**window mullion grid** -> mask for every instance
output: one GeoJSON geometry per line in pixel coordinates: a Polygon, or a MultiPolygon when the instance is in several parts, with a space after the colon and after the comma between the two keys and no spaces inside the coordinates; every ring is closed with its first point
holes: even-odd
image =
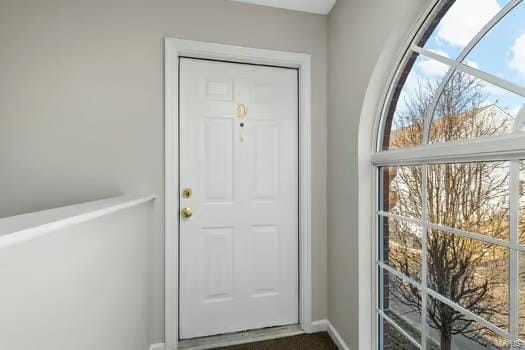
{"type": "Polygon", "coordinates": [[[525,159],[525,132],[518,132],[518,133],[488,137],[484,137],[458,142],[454,142],[439,144],[431,144],[410,148],[385,151],[372,154],[371,159],[374,165],[384,167],[391,166],[431,164],[454,163],[481,162],[488,161],[507,161],[511,159],[525,159]]]}
{"type": "Polygon", "coordinates": [[[381,310],[377,310],[382,319],[386,321],[395,328],[407,339],[414,345],[420,349],[422,349],[422,348],[417,341],[400,326],[385,313],[381,310]]]}
{"type": "MultiPolygon", "coordinates": [[[[519,251],[511,248],[509,251],[509,262],[510,266],[509,273],[509,324],[509,331],[514,345],[519,339],[519,300],[520,296],[519,289],[519,251]]],[[[510,218],[509,226],[511,247],[515,247],[519,246],[519,216],[520,174],[520,160],[512,160],[510,163],[510,218]]]]}
{"type": "Polygon", "coordinates": [[[388,217],[397,220],[415,224],[424,228],[436,230],[446,234],[449,234],[467,238],[474,240],[480,241],[488,244],[500,246],[510,249],[525,253],[525,246],[518,244],[511,243],[511,242],[479,234],[444,226],[438,224],[434,224],[430,222],[425,222],[421,220],[408,218],[393,214],[385,212],[380,211],[377,213],[381,216],[388,217]]]}
{"type": "MultiPolygon", "coordinates": [[[[445,304],[449,306],[470,319],[478,323],[503,338],[507,339],[511,338],[508,332],[493,324],[467,309],[434,291],[431,289],[427,288],[426,292],[434,298],[445,304]]],[[[409,283],[421,290],[423,290],[422,285],[418,282],[400,272],[393,268],[383,263],[378,261],[377,263],[382,269],[387,271],[393,275],[399,278],[405,282],[409,283]]]]}
{"type": "MultiPolygon", "coordinates": [[[[513,341],[513,345],[518,344],[519,336],[520,297],[519,292],[519,252],[525,252],[525,247],[520,245],[519,238],[520,175],[521,161],[516,158],[517,154],[509,154],[510,162],[510,221],[509,225],[510,235],[510,241],[505,241],[477,234],[433,224],[429,221],[428,204],[428,162],[414,162],[422,165],[422,200],[421,219],[413,219],[401,217],[397,215],[383,212],[381,206],[378,212],[379,216],[392,218],[418,224],[422,228],[421,277],[421,284],[378,261],[380,267],[421,289],[421,334],[420,349],[426,350],[429,330],[427,319],[427,302],[430,295],[476,321],[497,334],[513,341]],[[509,251],[509,333],[467,310],[428,288],[428,256],[427,243],[429,231],[435,229],[454,235],[462,236],[500,246],[506,247],[509,251]]],[[[524,0],[512,0],[495,16],[491,19],[469,43],[455,60],[447,58],[413,44],[410,51],[436,60],[449,66],[448,70],[440,84],[425,115],[423,133],[423,144],[429,143],[432,118],[442,93],[455,72],[460,71],[467,73],[522,96],[525,96],[525,89],[500,78],[473,68],[462,63],[473,48],[502,18],[524,0]]],[[[397,325],[379,310],[379,314],[390,323],[397,325]]],[[[498,160],[504,155],[500,154],[491,156],[498,160]]],[[[394,159],[391,159],[380,166],[386,166],[394,159]]]]}
{"type": "MultiPolygon", "coordinates": [[[[428,229],[427,225],[423,225],[422,230],[422,235],[421,240],[422,244],[421,259],[421,264],[422,268],[421,275],[422,290],[421,291],[422,295],[421,316],[421,349],[426,350],[427,348],[428,329],[427,314],[427,300],[428,296],[427,289],[427,273],[428,269],[427,260],[427,234],[428,229]]],[[[428,205],[427,207],[428,200],[427,181],[428,165],[423,165],[422,168],[422,219],[424,223],[428,223],[428,205]]]]}
{"type": "Polygon", "coordinates": [[[413,43],[411,49],[415,52],[437,60],[449,66],[449,69],[438,87],[424,119],[423,140],[423,144],[429,143],[432,118],[442,93],[450,80],[456,69],[461,68],[460,70],[465,71],[480,78],[489,78],[491,82],[496,82],[496,86],[502,84],[507,89],[517,88],[519,93],[523,93],[523,89],[516,85],[467,66],[461,63],[467,56],[481,39],[506,15],[524,0],[512,0],[495,16],[489,21],[467,45],[456,59],[452,60],[424,49],[413,43]],[[482,75],[479,76],[478,72],[482,75]]]}
{"type": "MultiPolygon", "coordinates": [[[[380,311],[384,309],[384,274],[378,264],[376,266],[376,284],[378,288],[376,288],[376,306],[375,323],[378,331],[376,336],[377,340],[377,335],[381,338],[378,344],[383,344],[384,340],[384,324],[381,320],[381,313],[380,311]]],[[[374,215],[375,219],[374,222],[375,226],[379,233],[377,240],[377,245],[375,252],[377,258],[376,261],[383,261],[384,255],[384,231],[383,218],[376,215],[374,215]]],[[[375,167],[376,174],[378,181],[375,187],[380,189],[379,196],[375,196],[378,205],[374,208],[383,209],[384,173],[381,167],[375,167]]]]}
{"type": "MultiPolygon", "coordinates": [[[[424,118],[423,137],[423,144],[428,144],[430,139],[430,130],[432,119],[440,97],[455,71],[458,64],[458,62],[454,62],[450,64],[449,69],[438,87],[435,94],[432,98],[432,101],[426,113],[424,118]]],[[[415,46],[412,48],[414,52],[421,53],[421,48],[415,46]]],[[[450,62],[444,64],[449,65],[450,62]]]]}
{"type": "Polygon", "coordinates": [[[421,283],[418,283],[410,278],[403,275],[388,266],[378,262],[379,266],[421,289],[422,300],[421,311],[422,315],[421,334],[421,349],[426,350],[428,333],[427,310],[428,295],[431,295],[452,306],[458,310],[462,308],[429,289],[427,284],[428,268],[427,233],[433,228],[453,235],[457,235],[499,246],[503,246],[509,249],[509,321],[510,325],[509,333],[473,314],[466,310],[460,311],[465,315],[474,318],[485,326],[501,336],[512,340],[513,344],[517,344],[519,339],[519,252],[525,252],[525,248],[519,244],[519,229],[520,181],[521,163],[519,159],[513,158],[510,162],[510,216],[509,221],[510,241],[508,242],[474,233],[441,226],[430,222],[428,210],[428,164],[422,164],[422,219],[407,218],[379,210],[377,214],[383,217],[387,217],[416,224],[422,228],[422,260],[421,283]]]}
{"type": "MultiPolygon", "coordinates": [[[[444,88],[450,79],[455,70],[463,72],[490,83],[496,86],[506,90],[525,97],[525,89],[523,87],[496,76],[482,71],[455,60],[450,59],[423,48],[415,46],[413,50],[418,53],[442,63],[451,67],[450,68],[438,89],[434,97],[433,102],[427,113],[433,113],[434,111],[440,96],[444,88]]],[[[424,122],[428,122],[426,118],[424,122]]]]}

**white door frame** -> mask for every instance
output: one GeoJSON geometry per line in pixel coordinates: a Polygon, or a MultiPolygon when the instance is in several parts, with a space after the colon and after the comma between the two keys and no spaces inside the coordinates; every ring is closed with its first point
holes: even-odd
{"type": "Polygon", "coordinates": [[[299,69],[299,284],[299,316],[301,328],[306,332],[312,332],[312,291],[311,248],[311,56],[307,54],[249,48],[212,43],[166,38],[165,43],[165,210],[165,332],[166,350],[173,350],[177,348],[178,338],[178,288],[179,260],[179,162],[178,158],[179,82],[179,56],[295,68],[299,69]]]}

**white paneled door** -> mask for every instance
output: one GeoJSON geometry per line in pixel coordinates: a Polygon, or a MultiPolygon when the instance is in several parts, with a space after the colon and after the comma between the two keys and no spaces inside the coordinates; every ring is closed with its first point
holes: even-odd
{"type": "Polygon", "coordinates": [[[180,62],[180,203],[181,211],[180,232],[180,338],[184,339],[266,327],[298,323],[298,71],[291,69],[182,58],[180,62]]]}

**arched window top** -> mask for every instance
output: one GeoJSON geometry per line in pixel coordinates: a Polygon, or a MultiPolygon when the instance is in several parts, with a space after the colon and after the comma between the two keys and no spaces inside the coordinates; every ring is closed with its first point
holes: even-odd
{"type": "Polygon", "coordinates": [[[446,0],[438,3],[427,22],[417,35],[403,61],[393,83],[385,105],[378,143],[378,151],[401,149],[430,144],[439,144],[461,141],[480,140],[497,136],[521,134],[525,128],[525,2],[518,0],[446,0]]]}
{"type": "Polygon", "coordinates": [[[387,95],[376,151],[371,154],[376,192],[372,196],[377,210],[371,226],[377,229],[376,257],[377,323],[378,349],[419,349],[423,350],[480,349],[525,349],[525,0],[435,0],[436,5],[404,56],[387,95]]]}

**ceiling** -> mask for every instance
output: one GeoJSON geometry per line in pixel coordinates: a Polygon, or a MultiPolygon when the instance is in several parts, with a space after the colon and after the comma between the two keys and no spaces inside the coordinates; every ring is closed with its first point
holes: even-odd
{"type": "Polygon", "coordinates": [[[232,0],[234,1],[265,6],[281,8],[312,13],[321,14],[327,15],[337,0],[232,0]]]}

